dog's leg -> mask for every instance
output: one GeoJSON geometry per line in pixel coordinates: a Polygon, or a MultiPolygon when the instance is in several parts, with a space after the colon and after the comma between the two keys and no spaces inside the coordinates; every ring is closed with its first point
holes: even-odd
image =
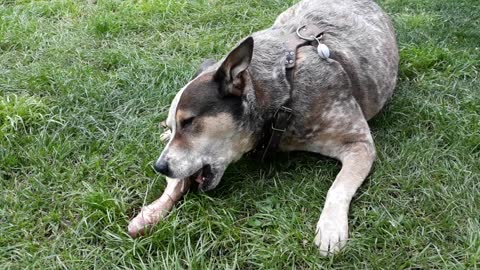
{"type": "Polygon", "coordinates": [[[324,256],[338,252],[345,244],[348,237],[348,217],[349,205],[355,193],[369,173],[375,157],[375,151],[373,143],[370,139],[369,141],[365,142],[350,143],[341,147],[340,153],[337,158],[342,162],[342,168],[328,192],[323,210],[317,225],[315,243],[320,248],[320,253],[324,256]]]}
{"type": "Polygon", "coordinates": [[[159,199],[156,200],[148,206],[142,207],[141,211],[135,218],[131,220],[128,226],[128,233],[134,238],[138,236],[143,234],[146,228],[156,224],[170,212],[176,202],[178,202],[181,198],[188,190],[191,183],[189,179],[175,179],[167,178],[167,186],[164,192],[159,199]]]}
{"type": "Polygon", "coordinates": [[[296,16],[296,14],[298,11],[298,10],[302,8],[301,4],[300,2],[295,4],[288,9],[281,13],[276,19],[273,25],[274,27],[278,27],[283,25],[296,16]]]}

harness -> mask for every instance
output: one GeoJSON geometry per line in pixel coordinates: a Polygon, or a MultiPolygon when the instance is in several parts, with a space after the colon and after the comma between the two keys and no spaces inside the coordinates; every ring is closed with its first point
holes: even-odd
{"type": "Polygon", "coordinates": [[[276,110],[272,118],[266,122],[263,128],[262,137],[253,151],[253,155],[263,161],[268,157],[270,153],[274,152],[278,149],[282,136],[286,131],[292,117],[293,111],[291,107],[292,103],[292,96],[294,88],[294,72],[296,64],[297,48],[308,45],[314,46],[315,41],[317,45],[317,51],[320,57],[328,61],[330,56],[330,51],[325,44],[320,43],[320,40],[323,36],[323,31],[315,25],[306,25],[298,28],[295,32],[288,35],[286,41],[284,42],[285,52],[285,69],[286,79],[288,83],[289,93],[288,99],[276,110]]]}

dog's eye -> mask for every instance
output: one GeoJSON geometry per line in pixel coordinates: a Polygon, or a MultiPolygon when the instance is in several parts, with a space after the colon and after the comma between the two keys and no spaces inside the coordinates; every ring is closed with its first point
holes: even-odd
{"type": "Polygon", "coordinates": [[[180,122],[182,123],[180,123],[182,128],[185,128],[191,125],[192,124],[195,117],[192,117],[185,119],[180,122]]]}

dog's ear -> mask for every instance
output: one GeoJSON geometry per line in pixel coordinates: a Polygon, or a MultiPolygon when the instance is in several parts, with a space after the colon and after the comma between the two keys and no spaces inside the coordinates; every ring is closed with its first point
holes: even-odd
{"type": "Polygon", "coordinates": [[[217,62],[213,59],[205,59],[199,67],[196,72],[192,78],[193,79],[197,77],[199,75],[205,70],[209,67],[215,64],[217,62]]]}
{"type": "Polygon", "coordinates": [[[231,95],[236,96],[242,96],[245,85],[245,71],[250,64],[252,58],[254,43],[253,37],[249,37],[244,40],[235,48],[230,52],[214,75],[214,79],[220,84],[219,92],[221,96],[227,96],[231,95]]]}

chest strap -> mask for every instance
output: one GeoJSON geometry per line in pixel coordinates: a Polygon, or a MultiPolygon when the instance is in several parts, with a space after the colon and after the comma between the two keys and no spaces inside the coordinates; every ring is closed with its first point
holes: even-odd
{"type": "Polygon", "coordinates": [[[284,43],[285,51],[285,69],[286,79],[288,83],[289,93],[288,99],[276,110],[272,118],[268,121],[266,123],[263,129],[263,135],[254,152],[262,162],[267,158],[270,153],[274,152],[278,149],[281,139],[287,128],[293,115],[292,104],[292,98],[294,87],[294,72],[296,64],[297,48],[307,45],[309,45],[316,41],[316,44],[320,44],[319,40],[323,34],[322,30],[316,26],[312,25],[308,25],[298,28],[296,32],[287,35],[286,40],[284,43]]]}

